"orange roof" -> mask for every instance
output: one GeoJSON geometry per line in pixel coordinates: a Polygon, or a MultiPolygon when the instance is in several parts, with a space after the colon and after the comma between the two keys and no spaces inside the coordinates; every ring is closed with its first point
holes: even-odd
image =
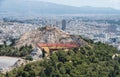
{"type": "Polygon", "coordinates": [[[57,47],[70,48],[74,48],[79,46],[76,44],[55,44],[57,43],[53,44],[42,43],[38,43],[40,44],[36,44],[40,47],[57,47]]]}

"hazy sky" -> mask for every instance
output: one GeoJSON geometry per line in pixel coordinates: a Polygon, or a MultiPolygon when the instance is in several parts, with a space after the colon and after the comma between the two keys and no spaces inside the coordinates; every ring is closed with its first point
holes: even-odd
{"type": "Polygon", "coordinates": [[[75,6],[88,6],[101,7],[110,7],[118,9],[120,9],[120,0],[28,0],[31,1],[42,1],[55,3],[60,4],[70,5],[75,6]]]}
{"type": "Polygon", "coordinates": [[[68,5],[81,7],[79,6],[87,6],[100,7],[110,7],[118,9],[120,9],[120,0],[0,0],[0,5],[4,2],[8,3],[7,2],[9,3],[10,1],[12,4],[12,1],[17,1],[15,2],[19,1],[17,2],[22,1],[39,1],[50,2],[54,3],[68,5]]]}

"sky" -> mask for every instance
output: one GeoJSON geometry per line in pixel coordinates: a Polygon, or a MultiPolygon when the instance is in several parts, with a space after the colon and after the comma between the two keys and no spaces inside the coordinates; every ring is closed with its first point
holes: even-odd
{"type": "Polygon", "coordinates": [[[31,1],[39,1],[50,2],[60,4],[68,5],[80,7],[83,6],[87,6],[100,7],[109,7],[117,9],[120,9],[120,0],[28,0],[31,1]]]}
{"type": "MultiPolygon", "coordinates": [[[[50,2],[54,3],[67,5],[80,7],[83,6],[87,6],[100,7],[109,7],[113,8],[118,9],[120,10],[120,0],[24,0],[22,1],[39,1],[50,2]]],[[[11,1],[12,3],[12,0],[0,0],[0,5],[5,1],[9,1],[10,2],[11,1]]],[[[20,0],[21,2],[22,0],[20,0]]],[[[18,1],[18,0],[17,0],[17,1],[18,1]]]]}

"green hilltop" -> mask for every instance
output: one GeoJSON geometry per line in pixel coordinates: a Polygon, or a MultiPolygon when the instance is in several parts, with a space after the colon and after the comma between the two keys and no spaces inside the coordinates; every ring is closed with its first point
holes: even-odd
{"type": "Polygon", "coordinates": [[[116,48],[110,45],[104,44],[100,42],[96,43],[93,43],[92,40],[91,40],[83,39],[88,42],[90,46],[86,46],[70,49],[69,51],[59,50],[58,51],[51,54],[49,59],[44,58],[42,61],[36,61],[28,64],[24,66],[22,66],[18,68],[16,68],[10,72],[9,72],[4,75],[1,74],[0,77],[120,77],[120,56],[115,56],[113,59],[112,56],[117,53],[118,54],[120,53],[116,48]]]}

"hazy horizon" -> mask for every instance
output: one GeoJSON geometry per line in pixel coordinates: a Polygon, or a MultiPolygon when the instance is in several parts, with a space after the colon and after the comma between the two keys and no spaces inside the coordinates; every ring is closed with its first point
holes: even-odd
{"type": "MultiPolygon", "coordinates": [[[[51,0],[47,1],[49,0],[0,0],[0,15],[3,16],[15,16],[19,15],[22,16],[41,15],[53,15],[51,14],[55,15],[62,14],[60,15],[69,14],[120,14],[120,10],[116,10],[114,6],[110,6],[110,4],[112,0],[104,0],[106,1],[101,0],[97,1],[93,0],[94,1],[86,0],[88,1],[76,0],[64,0],[66,1],[60,0],[59,1],[51,0]],[[108,3],[106,2],[109,1],[108,3]],[[86,7],[87,6],[89,7],[86,7]]],[[[117,4],[117,0],[116,1],[116,6],[117,4]]],[[[119,1],[118,2],[119,4],[119,1]]],[[[115,5],[115,2],[114,3],[115,5]]]]}
{"type": "Polygon", "coordinates": [[[32,1],[38,1],[49,2],[59,4],[72,6],[79,7],[85,6],[98,7],[108,7],[116,9],[119,9],[120,11],[120,7],[119,3],[120,5],[120,0],[91,0],[93,1],[89,0],[56,0],[58,1],[54,0],[18,0],[16,1],[17,0],[0,0],[0,8],[2,6],[11,4],[13,1],[15,1],[15,2],[14,5],[16,3],[17,5],[17,1],[19,3],[21,1],[27,1],[25,2],[29,1],[27,2],[32,1]]]}

